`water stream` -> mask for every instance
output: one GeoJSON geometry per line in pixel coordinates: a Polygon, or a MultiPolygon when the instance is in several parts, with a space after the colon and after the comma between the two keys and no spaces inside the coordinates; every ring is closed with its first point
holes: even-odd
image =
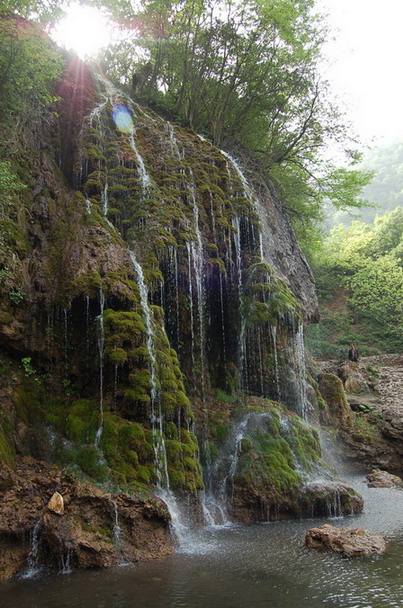
{"type": "Polygon", "coordinates": [[[165,560],[143,563],[101,571],[78,572],[67,576],[49,576],[43,579],[10,581],[0,585],[0,601],[3,608],[53,608],[54,604],[61,608],[96,607],[103,608],[184,608],[245,608],[250,605],[256,608],[402,608],[403,601],[403,491],[395,489],[367,488],[362,474],[356,473],[343,478],[364,495],[366,507],[362,515],[329,521],[338,527],[359,526],[386,535],[389,549],[385,555],[370,558],[344,559],[335,554],[318,552],[304,548],[304,537],[308,528],[325,522],[325,520],[306,520],[270,523],[251,526],[210,527],[189,535],[187,544],[173,556],[165,560]]]}
{"type": "Polygon", "coordinates": [[[99,413],[100,411],[99,425],[96,433],[95,444],[98,448],[102,437],[104,417],[104,352],[105,336],[104,321],[103,314],[104,316],[105,298],[101,283],[99,293],[100,313],[97,319],[99,321],[98,338],[99,364],[99,413]]]}

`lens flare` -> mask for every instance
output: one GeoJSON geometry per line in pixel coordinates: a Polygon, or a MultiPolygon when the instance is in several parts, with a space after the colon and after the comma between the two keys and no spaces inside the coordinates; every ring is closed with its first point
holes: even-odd
{"type": "Polygon", "coordinates": [[[122,104],[116,104],[113,108],[112,113],[112,117],[115,123],[118,130],[124,133],[130,133],[132,129],[133,125],[132,118],[130,112],[126,106],[122,104]]]}

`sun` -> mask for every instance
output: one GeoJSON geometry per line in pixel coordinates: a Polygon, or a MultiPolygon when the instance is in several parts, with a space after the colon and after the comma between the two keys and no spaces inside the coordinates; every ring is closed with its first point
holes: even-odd
{"type": "Polygon", "coordinates": [[[60,20],[55,26],[52,32],[52,37],[56,43],[68,50],[74,51],[82,59],[93,57],[97,54],[100,49],[108,45],[111,39],[111,28],[106,17],[97,8],[86,6],[81,6],[77,4],[70,4],[65,11],[65,17],[60,20]]]}

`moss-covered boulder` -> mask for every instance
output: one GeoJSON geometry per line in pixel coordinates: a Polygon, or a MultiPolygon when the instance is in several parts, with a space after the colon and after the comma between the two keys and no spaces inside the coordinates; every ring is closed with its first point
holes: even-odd
{"type": "Polygon", "coordinates": [[[347,429],[351,427],[352,423],[352,414],[351,409],[346,398],[342,381],[335,374],[327,373],[321,373],[318,377],[319,391],[326,405],[326,409],[321,411],[321,415],[324,422],[331,422],[336,425],[340,425],[341,429],[347,429]]]}

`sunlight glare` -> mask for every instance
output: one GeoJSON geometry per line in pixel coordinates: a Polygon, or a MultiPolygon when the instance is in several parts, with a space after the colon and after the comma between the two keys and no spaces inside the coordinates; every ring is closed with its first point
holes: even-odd
{"type": "Polygon", "coordinates": [[[80,58],[83,59],[96,55],[98,51],[109,43],[111,36],[111,30],[106,17],[97,9],[92,7],[73,4],[66,8],[66,16],[57,23],[52,34],[53,39],[60,45],[69,50],[75,51],[80,58]]]}

